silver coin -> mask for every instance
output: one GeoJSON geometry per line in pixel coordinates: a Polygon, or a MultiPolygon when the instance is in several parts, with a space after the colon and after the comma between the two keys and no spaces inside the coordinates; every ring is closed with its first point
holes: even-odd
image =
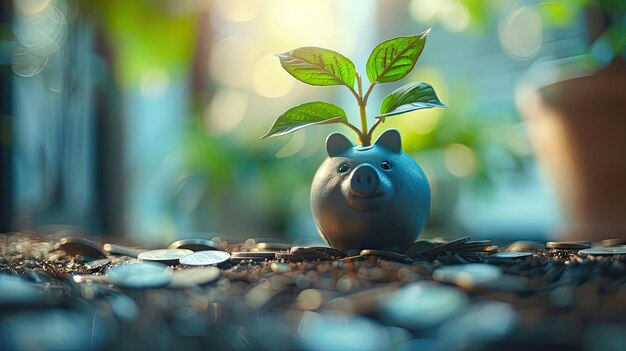
{"type": "Polygon", "coordinates": [[[190,250],[195,252],[199,251],[214,250],[219,250],[219,245],[211,240],[205,239],[181,239],[170,244],[167,248],[170,249],[185,249],[190,250]]]}
{"type": "Polygon", "coordinates": [[[579,253],[589,255],[622,255],[626,254],[626,246],[618,246],[614,247],[592,248],[580,250],[579,253]]]}
{"type": "Polygon", "coordinates": [[[215,267],[198,267],[194,268],[181,270],[177,270],[172,273],[172,279],[168,286],[172,288],[184,288],[208,284],[218,279],[221,273],[220,269],[215,267]]]}
{"type": "Polygon", "coordinates": [[[527,252],[500,252],[502,253],[497,253],[490,256],[488,257],[491,259],[505,259],[509,260],[518,259],[523,259],[528,258],[533,256],[533,253],[527,252]]]}
{"type": "Polygon", "coordinates": [[[219,265],[229,261],[231,257],[229,253],[227,252],[216,250],[209,250],[205,251],[200,251],[186,255],[180,259],[180,263],[184,265],[191,266],[206,266],[219,265]]]}
{"type": "Polygon", "coordinates": [[[591,246],[590,242],[582,241],[563,241],[559,242],[547,242],[545,246],[549,249],[561,249],[565,250],[576,249],[580,250],[581,249],[586,249],[591,247],[591,246]]]}
{"type": "Polygon", "coordinates": [[[171,278],[171,273],[167,270],[167,266],[156,262],[136,262],[134,263],[124,263],[116,265],[108,269],[107,274],[111,282],[117,286],[124,288],[139,289],[144,289],[160,287],[170,284],[171,278]]]}
{"type": "Polygon", "coordinates": [[[436,269],[435,270],[432,275],[433,279],[442,282],[456,284],[462,287],[472,287],[492,282],[500,278],[502,274],[501,268],[493,265],[478,263],[474,263],[472,264],[466,264],[443,266],[436,269]]]}
{"type": "Polygon", "coordinates": [[[153,250],[141,252],[138,256],[139,259],[146,261],[152,261],[164,263],[169,264],[177,264],[180,258],[181,258],[194,252],[193,251],[184,249],[160,249],[156,250],[153,250]]]}

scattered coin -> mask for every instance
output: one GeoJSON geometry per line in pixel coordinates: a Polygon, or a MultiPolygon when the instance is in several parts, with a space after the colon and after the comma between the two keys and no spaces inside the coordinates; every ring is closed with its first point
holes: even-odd
{"type": "Polygon", "coordinates": [[[171,249],[185,249],[190,250],[196,252],[196,251],[219,250],[219,245],[212,241],[207,239],[184,239],[173,242],[166,248],[171,249]]]}
{"type": "Polygon", "coordinates": [[[412,244],[405,250],[404,254],[412,258],[416,258],[420,256],[422,252],[426,251],[435,247],[439,245],[431,242],[432,241],[422,240],[418,240],[412,244]]]}
{"type": "Polygon", "coordinates": [[[256,252],[233,252],[231,255],[231,261],[236,262],[246,261],[259,262],[276,259],[276,252],[265,252],[260,251],[256,252]]]}
{"type": "Polygon", "coordinates": [[[107,243],[103,245],[104,251],[111,255],[115,255],[126,256],[130,257],[137,258],[139,254],[146,250],[141,250],[115,244],[107,243]]]}
{"type": "Polygon", "coordinates": [[[401,262],[408,263],[412,262],[412,259],[405,255],[391,251],[383,250],[365,249],[360,252],[360,256],[373,256],[388,260],[397,261],[401,262]]]}
{"type": "Polygon", "coordinates": [[[504,247],[503,250],[505,252],[531,252],[535,251],[544,250],[546,246],[542,243],[533,241],[516,241],[504,247]]]}
{"type": "Polygon", "coordinates": [[[308,246],[304,247],[300,246],[294,246],[289,251],[290,254],[299,255],[305,260],[315,261],[324,260],[332,260],[346,256],[343,252],[337,249],[331,247],[315,246],[308,246]]]}
{"type": "Polygon", "coordinates": [[[455,252],[492,252],[497,250],[497,246],[495,246],[491,240],[482,240],[480,241],[469,241],[455,246],[450,249],[450,251],[455,252]]]}
{"type": "Polygon", "coordinates": [[[92,271],[99,270],[106,266],[111,262],[109,258],[103,258],[105,259],[100,259],[92,261],[85,263],[85,268],[86,266],[87,270],[92,271]]]}
{"type": "Polygon", "coordinates": [[[276,260],[282,260],[290,262],[300,262],[305,260],[305,258],[301,255],[295,254],[291,254],[288,252],[277,252],[275,256],[276,260]]]}
{"type": "Polygon", "coordinates": [[[579,251],[579,253],[589,255],[626,255],[626,246],[618,246],[614,247],[603,247],[584,249],[579,251]]]}
{"type": "Polygon", "coordinates": [[[216,267],[197,267],[183,270],[177,270],[172,273],[171,281],[168,286],[172,288],[184,288],[208,284],[216,280],[220,277],[221,273],[220,269],[216,267]]]}
{"type": "Polygon", "coordinates": [[[229,261],[231,257],[229,253],[227,252],[216,250],[208,250],[206,251],[200,251],[192,253],[180,258],[180,263],[187,266],[218,266],[223,264],[229,261]]]}
{"type": "Polygon", "coordinates": [[[556,242],[552,241],[546,243],[545,247],[549,249],[558,249],[571,250],[569,249],[577,250],[590,248],[591,246],[590,242],[580,241],[566,241],[556,242]]]}
{"type": "Polygon", "coordinates": [[[84,257],[95,258],[102,258],[106,257],[106,253],[101,250],[100,246],[89,240],[83,238],[77,237],[65,237],[60,240],[57,248],[62,250],[71,255],[79,255],[84,257]]]}
{"type": "Polygon", "coordinates": [[[422,256],[432,256],[449,251],[458,246],[470,241],[470,236],[467,236],[456,239],[421,252],[422,256]]]}
{"type": "Polygon", "coordinates": [[[366,260],[367,258],[366,256],[358,255],[353,255],[355,256],[350,256],[338,259],[339,261],[344,262],[350,262],[366,260]]]}
{"type": "Polygon", "coordinates": [[[151,261],[163,263],[169,265],[175,265],[179,263],[179,259],[185,256],[193,253],[193,251],[184,249],[160,249],[154,250],[145,251],[139,254],[138,258],[145,261],[151,261]]]}
{"type": "Polygon", "coordinates": [[[532,257],[533,257],[533,253],[525,252],[503,252],[499,253],[496,253],[487,257],[489,257],[489,259],[498,260],[515,260],[526,259],[532,257]]]}
{"type": "Polygon", "coordinates": [[[163,264],[155,262],[135,262],[131,263],[122,263],[109,268],[106,274],[112,283],[122,288],[139,289],[145,289],[161,287],[169,284],[171,280],[171,273],[167,270],[167,266],[163,264]]]}
{"type": "Polygon", "coordinates": [[[261,251],[276,251],[287,250],[291,249],[292,245],[290,244],[275,242],[260,242],[256,244],[255,248],[261,251]]]}
{"type": "Polygon", "coordinates": [[[442,266],[435,269],[432,275],[434,280],[442,282],[456,284],[460,286],[469,288],[497,280],[503,274],[499,267],[492,265],[480,263],[473,263],[471,264],[465,264],[442,266]]]}
{"type": "Polygon", "coordinates": [[[626,237],[624,238],[617,238],[607,239],[600,241],[600,245],[604,247],[622,246],[626,245],[626,237]]]}

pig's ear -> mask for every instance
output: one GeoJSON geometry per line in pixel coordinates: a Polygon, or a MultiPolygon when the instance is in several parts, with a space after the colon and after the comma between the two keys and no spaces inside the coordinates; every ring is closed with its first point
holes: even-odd
{"type": "Polygon", "coordinates": [[[394,129],[390,129],[381,134],[380,136],[374,144],[393,152],[400,153],[402,152],[401,138],[398,130],[394,129]]]}
{"type": "Polygon", "coordinates": [[[326,141],[327,154],[331,157],[335,157],[344,155],[348,151],[354,147],[354,146],[349,140],[346,136],[341,133],[334,133],[329,135],[326,141]]]}

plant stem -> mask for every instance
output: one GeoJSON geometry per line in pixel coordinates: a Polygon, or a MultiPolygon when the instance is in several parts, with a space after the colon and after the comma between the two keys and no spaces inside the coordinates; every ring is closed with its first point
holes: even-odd
{"type": "Polygon", "coordinates": [[[359,108],[360,117],[361,123],[361,131],[360,136],[362,146],[369,146],[371,143],[371,137],[368,137],[368,131],[366,111],[366,103],[363,98],[362,82],[361,78],[358,73],[356,76],[358,87],[358,93],[359,97],[357,101],[359,108]]]}
{"type": "Polygon", "coordinates": [[[384,118],[378,118],[376,122],[371,128],[368,132],[366,136],[370,141],[371,142],[372,135],[377,126],[384,121],[384,118]]]}
{"type": "Polygon", "coordinates": [[[363,144],[363,140],[367,137],[360,130],[350,123],[348,122],[343,122],[343,124],[347,126],[351,129],[356,132],[359,138],[360,143],[363,144]]]}
{"type": "Polygon", "coordinates": [[[363,102],[366,106],[367,105],[368,99],[374,87],[377,83],[378,82],[373,82],[369,87],[364,97],[363,98],[363,102]]]}

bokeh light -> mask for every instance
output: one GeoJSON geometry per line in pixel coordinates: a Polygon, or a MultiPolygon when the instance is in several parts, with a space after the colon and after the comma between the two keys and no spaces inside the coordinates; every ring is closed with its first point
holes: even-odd
{"type": "Polygon", "coordinates": [[[541,16],[536,9],[529,7],[523,7],[514,11],[500,23],[498,37],[501,45],[505,52],[514,58],[522,60],[527,60],[538,54],[543,42],[543,33],[541,16]]]}
{"type": "Polygon", "coordinates": [[[270,98],[277,98],[287,95],[292,89],[294,85],[294,79],[282,69],[276,57],[272,55],[265,55],[258,60],[254,68],[253,75],[253,85],[254,89],[259,95],[270,98]]]}
{"type": "Polygon", "coordinates": [[[231,132],[240,125],[244,118],[248,109],[249,99],[247,94],[234,89],[222,89],[217,92],[210,103],[205,110],[204,118],[206,123],[207,130],[211,133],[218,134],[226,134],[231,132]]]}
{"type": "Polygon", "coordinates": [[[445,150],[445,163],[447,168],[452,175],[459,177],[465,177],[469,176],[475,172],[477,168],[477,162],[475,154],[473,150],[467,146],[462,144],[454,144],[449,146],[445,150]]]}

